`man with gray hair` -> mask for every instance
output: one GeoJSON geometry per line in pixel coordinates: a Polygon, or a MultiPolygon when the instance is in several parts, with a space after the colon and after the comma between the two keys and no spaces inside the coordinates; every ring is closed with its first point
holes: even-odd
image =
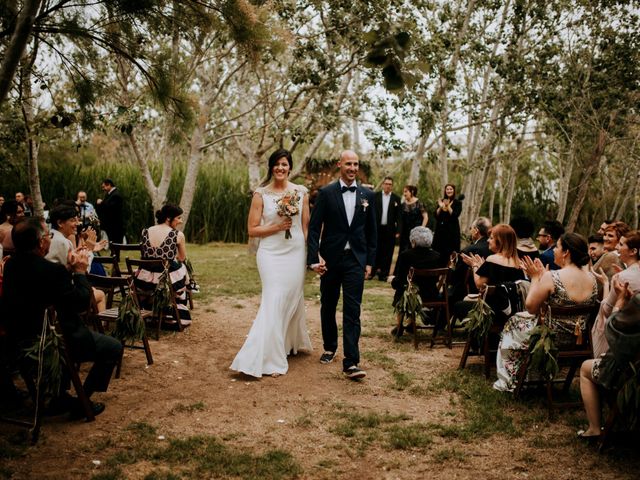
{"type": "MultiPolygon", "coordinates": [[[[488,242],[489,233],[492,226],[491,221],[486,217],[477,217],[470,227],[470,231],[471,243],[460,252],[468,255],[472,255],[476,254],[484,258],[488,257],[491,253],[489,249],[488,242]]],[[[452,277],[452,290],[449,296],[452,304],[463,299],[467,293],[467,289],[471,293],[477,293],[477,289],[472,275],[467,276],[468,266],[462,261],[459,255],[452,277]]]]}
{"type": "MultiPolygon", "coordinates": [[[[419,226],[412,229],[409,236],[411,247],[400,254],[397,259],[394,276],[389,278],[392,286],[395,290],[393,305],[400,301],[408,284],[407,278],[410,268],[425,269],[430,269],[441,268],[446,260],[441,258],[440,254],[431,248],[433,240],[433,232],[428,228],[419,226]]],[[[423,300],[438,298],[437,277],[431,278],[423,278],[417,279],[416,284],[419,289],[420,295],[423,300]]],[[[392,330],[391,334],[397,337],[402,335],[405,328],[402,323],[403,317],[399,314],[396,318],[396,327],[392,330]]]]}

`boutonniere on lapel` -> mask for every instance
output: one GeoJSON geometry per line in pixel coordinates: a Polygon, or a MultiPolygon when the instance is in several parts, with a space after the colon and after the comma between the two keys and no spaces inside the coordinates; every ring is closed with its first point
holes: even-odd
{"type": "Polygon", "coordinates": [[[368,199],[364,198],[362,199],[361,200],[361,205],[363,209],[363,212],[365,212],[365,214],[367,209],[369,205],[368,199]]]}

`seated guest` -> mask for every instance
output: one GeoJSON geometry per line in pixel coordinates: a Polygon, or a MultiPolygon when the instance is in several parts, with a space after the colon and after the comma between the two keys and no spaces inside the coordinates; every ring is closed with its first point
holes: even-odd
{"type": "MultiPolygon", "coordinates": [[[[143,259],[163,259],[169,261],[169,275],[175,292],[179,311],[181,318],[187,320],[191,319],[187,304],[187,286],[189,279],[186,267],[183,263],[186,259],[186,243],[184,233],[176,229],[182,222],[182,215],[183,211],[178,205],[166,204],[156,212],[157,225],[142,230],[141,247],[143,259]]],[[[136,273],[136,282],[142,289],[153,290],[158,284],[163,271],[149,271],[145,269],[139,269],[136,273]]]]}
{"type": "Polygon", "coordinates": [[[537,236],[542,253],[540,254],[540,258],[544,267],[548,266],[550,270],[556,270],[560,268],[557,264],[554,263],[554,250],[557,240],[564,232],[564,228],[560,222],[554,220],[544,222],[543,226],[540,230],[537,236]]]}
{"type": "Polygon", "coordinates": [[[610,389],[616,387],[621,372],[628,368],[629,363],[637,359],[640,348],[640,293],[633,293],[628,284],[620,282],[614,277],[613,286],[617,293],[612,315],[606,321],[606,335],[610,347],[607,353],[598,358],[584,361],[580,370],[580,390],[587,418],[589,424],[587,429],[578,431],[578,436],[584,439],[591,440],[597,439],[601,433],[601,410],[598,386],[610,389]]]}
{"type": "MultiPolygon", "coordinates": [[[[481,293],[488,286],[496,286],[506,283],[524,279],[524,274],[520,267],[520,260],[517,253],[517,238],[513,228],[505,224],[498,224],[491,229],[489,240],[489,248],[494,253],[485,259],[477,255],[462,255],[463,261],[472,268],[474,275],[474,282],[481,293]]],[[[502,309],[496,304],[497,298],[487,298],[487,304],[496,312],[495,321],[502,325],[506,320],[504,316],[496,314],[502,309]]]]}
{"type": "Polygon", "coordinates": [[[603,236],[599,234],[595,234],[588,237],[589,255],[591,259],[592,265],[596,263],[605,252],[604,247],[604,241],[603,236]]]}
{"type": "Polygon", "coordinates": [[[629,232],[630,228],[626,223],[619,221],[614,221],[606,227],[603,237],[604,241],[603,247],[605,252],[593,266],[593,270],[597,272],[602,269],[609,279],[609,280],[624,267],[618,256],[616,249],[621,237],[625,236],[629,232]]]}
{"type": "Polygon", "coordinates": [[[21,218],[24,217],[24,209],[16,200],[7,200],[0,209],[0,219],[2,222],[0,225],[0,244],[2,245],[4,254],[13,252],[14,248],[13,242],[11,236],[11,231],[16,222],[21,218]]]}
{"type": "MultiPolygon", "coordinates": [[[[589,262],[587,243],[582,236],[572,233],[566,233],[559,238],[554,249],[554,262],[562,268],[548,272],[539,258],[532,261],[528,256],[522,260],[527,276],[532,280],[525,304],[528,315],[517,313],[508,320],[502,333],[497,356],[497,373],[498,379],[493,386],[497,390],[512,391],[515,386],[516,375],[529,347],[529,339],[532,329],[537,325],[539,312],[544,305],[560,306],[592,305],[597,302],[597,286],[593,275],[581,268],[589,262]]],[[[558,347],[576,345],[587,334],[585,318],[546,319],[548,326],[556,332],[555,343],[558,347]]]]}
{"type": "Polygon", "coordinates": [[[536,246],[532,238],[535,228],[534,223],[529,218],[521,216],[514,218],[510,221],[510,225],[515,231],[517,238],[517,251],[521,260],[525,256],[526,256],[532,259],[539,258],[540,255],[536,246]]]}
{"type": "MultiPolygon", "coordinates": [[[[491,253],[488,243],[488,238],[491,227],[491,221],[485,217],[478,217],[473,223],[470,228],[470,232],[472,243],[463,249],[461,252],[467,255],[477,254],[484,258],[488,257],[491,253]]],[[[477,293],[477,289],[472,275],[468,275],[469,269],[468,265],[464,262],[461,256],[459,256],[452,276],[452,290],[449,296],[452,305],[457,302],[463,300],[467,293],[477,293]]]]}
{"type": "MultiPolygon", "coordinates": [[[[611,281],[617,280],[620,283],[627,283],[632,291],[640,291],[640,231],[636,230],[626,233],[620,240],[616,248],[619,259],[626,267],[626,269],[614,275],[611,281]]],[[[605,323],[618,299],[617,296],[619,292],[614,289],[609,289],[609,278],[599,270],[592,272],[602,284],[604,300],[601,302],[599,312],[592,329],[592,340],[593,344],[594,358],[598,358],[607,351],[609,347],[605,335],[605,323]]]]}
{"type": "MultiPolygon", "coordinates": [[[[95,392],[106,392],[114,368],[122,354],[122,346],[118,339],[89,330],[78,314],[88,309],[90,300],[91,288],[85,275],[88,265],[87,251],[74,251],[68,257],[69,270],[62,265],[44,259],[52,240],[42,220],[36,217],[21,219],[15,226],[11,235],[17,251],[7,262],[4,269],[3,288],[3,315],[9,336],[18,350],[33,344],[41,333],[45,309],[51,305],[55,306],[60,325],[69,342],[74,360],[81,362],[92,361],[93,365],[85,381],[84,388],[89,397],[95,392]]],[[[63,398],[74,414],[83,415],[79,403],[65,394],[63,398]]],[[[103,404],[93,403],[94,414],[99,414],[105,409],[103,404]]]]}
{"type": "Polygon", "coordinates": [[[68,258],[75,247],[72,242],[68,237],[75,235],[78,223],[77,211],[75,207],[70,206],[63,204],[59,204],[50,211],[49,219],[51,224],[51,241],[49,250],[46,256],[46,259],[66,266],[68,262],[68,258]]]}
{"type": "Polygon", "coordinates": [[[523,273],[520,267],[520,261],[517,251],[517,238],[513,228],[505,224],[499,224],[491,229],[489,240],[489,248],[493,254],[484,259],[480,256],[476,254],[470,255],[462,255],[463,259],[472,269],[474,273],[474,280],[477,288],[480,292],[488,285],[497,285],[509,281],[514,281],[524,279],[523,273]]]}
{"type": "MultiPolygon", "coordinates": [[[[67,266],[69,257],[75,249],[72,239],[75,241],[78,224],[77,207],[73,204],[61,203],[52,209],[49,217],[51,224],[51,245],[45,259],[67,266]]],[[[101,290],[93,288],[93,292],[96,300],[98,311],[101,312],[106,309],[106,294],[101,290]]],[[[93,257],[92,249],[86,249],[89,255],[90,263],[93,257]]],[[[85,248],[84,243],[80,247],[85,248]]]]}
{"type": "MultiPolygon", "coordinates": [[[[401,299],[408,285],[407,278],[410,268],[423,269],[433,269],[443,267],[443,261],[439,253],[433,250],[431,247],[433,240],[433,233],[426,227],[419,226],[413,228],[410,233],[409,238],[411,248],[402,252],[398,257],[395,268],[394,276],[387,277],[395,291],[393,302],[394,308],[401,299]]],[[[423,300],[438,298],[437,284],[437,277],[415,279],[418,287],[420,295],[423,300]]],[[[393,329],[392,334],[398,337],[402,335],[404,328],[402,324],[403,317],[399,314],[396,318],[397,326],[393,329]]]]}

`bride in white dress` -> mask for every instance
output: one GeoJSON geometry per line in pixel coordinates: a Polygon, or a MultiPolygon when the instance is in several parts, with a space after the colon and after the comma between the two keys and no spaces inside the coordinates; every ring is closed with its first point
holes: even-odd
{"type": "Polygon", "coordinates": [[[248,232],[250,237],[260,237],[260,242],[257,253],[257,264],[262,284],[262,296],[259,310],[244,344],[236,356],[230,369],[256,377],[267,375],[278,376],[286,373],[288,369],[287,354],[296,354],[300,350],[311,350],[311,344],[305,321],[304,298],[304,285],[306,262],[305,247],[309,221],[309,201],[306,187],[288,182],[288,178],[292,165],[291,154],[282,148],[269,157],[269,172],[266,186],[256,189],[251,204],[248,221],[248,232]],[[301,211],[291,218],[278,216],[276,202],[287,192],[295,192],[301,211]],[[286,230],[290,230],[291,238],[286,238],[286,230]]]}

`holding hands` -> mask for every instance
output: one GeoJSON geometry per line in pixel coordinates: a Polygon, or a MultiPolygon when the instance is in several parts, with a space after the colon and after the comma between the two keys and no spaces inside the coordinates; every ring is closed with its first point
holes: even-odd
{"type": "Polygon", "coordinates": [[[529,278],[533,281],[539,280],[546,271],[548,271],[548,267],[545,267],[542,263],[538,257],[533,262],[529,256],[523,256],[521,263],[521,268],[529,278]]]}

